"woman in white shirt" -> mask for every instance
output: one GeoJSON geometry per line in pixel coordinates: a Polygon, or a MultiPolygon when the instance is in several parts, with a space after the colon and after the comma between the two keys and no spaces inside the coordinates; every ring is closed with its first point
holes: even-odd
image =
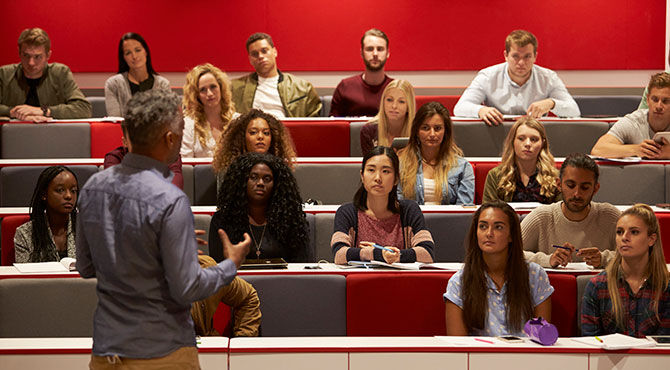
{"type": "Polygon", "coordinates": [[[217,142],[230,121],[240,115],[235,112],[230,86],[230,82],[226,74],[218,68],[207,63],[194,67],[187,75],[183,90],[184,94],[183,100],[184,110],[184,127],[181,151],[182,157],[190,158],[197,157],[212,157],[217,142]]]}

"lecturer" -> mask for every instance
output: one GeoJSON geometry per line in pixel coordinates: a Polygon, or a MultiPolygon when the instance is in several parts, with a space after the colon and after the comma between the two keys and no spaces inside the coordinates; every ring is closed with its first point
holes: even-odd
{"type": "Polygon", "coordinates": [[[223,242],[224,253],[229,258],[211,268],[200,269],[197,259],[197,249],[192,214],[187,196],[170,182],[173,175],[168,167],[179,155],[184,124],[178,97],[172,92],[153,90],[136,94],[129,102],[123,124],[132,148],[120,164],[93,175],[81,190],[77,231],[77,269],[83,278],[97,277],[98,306],[95,312],[91,369],[128,368],[155,366],[165,369],[199,369],[194,329],[190,314],[191,303],[209,296],[231,281],[248,250],[250,239],[247,234],[239,244],[232,245],[223,231],[219,234],[223,242]]]}

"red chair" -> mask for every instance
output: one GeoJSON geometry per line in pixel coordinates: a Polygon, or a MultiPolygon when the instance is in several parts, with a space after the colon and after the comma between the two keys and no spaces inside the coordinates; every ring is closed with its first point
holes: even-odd
{"type": "Polygon", "coordinates": [[[100,122],[90,122],[91,142],[91,158],[104,158],[105,154],[122,145],[122,131],[120,123],[100,122]]]}
{"type": "Polygon", "coordinates": [[[0,226],[1,242],[1,264],[4,266],[11,266],[15,261],[14,234],[17,228],[25,222],[29,221],[30,217],[29,215],[18,215],[16,216],[8,216],[3,218],[0,226]]]}
{"type": "Polygon", "coordinates": [[[473,165],[474,169],[475,185],[475,204],[482,204],[483,192],[488,172],[499,164],[499,162],[478,162],[473,165]]]}
{"type": "Polygon", "coordinates": [[[454,107],[460,98],[460,95],[415,95],[416,107],[417,112],[419,108],[428,102],[435,101],[439,102],[447,108],[452,116],[454,107]]]}
{"type": "Polygon", "coordinates": [[[346,279],[347,332],[347,336],[430,336],[446,334],[444,294],[449,279],[454,273],[428,273],[406,274],[390,272],[388,273],[361,273],[349,274],[346,279]]]}
{"type": "Polygon", "coordinates": [[[662,243],[663,241],[663,246],[666,263],[670,263],[670,213],[659,213],[656,213],[657,220],[658,219],[661,237],[662,243]]]}
{"type": "Polygon", "coordinates": [[[556,273],[548,274],[551,286],[555,289],[551,297],[552,301],[552,308],[551,323],[556,326],[561,337],[569,337],[577,335],[577,325],[578,321],[577,306],[577,286],[576,277],[570,274],[556,273]]]}
{"type": "Polygon", "coordinates": [[[287,127],[295,145],[298,157],[350,157],[350,130],[348,121],[309,121],[283,121],[284,125],[287,127]]]}

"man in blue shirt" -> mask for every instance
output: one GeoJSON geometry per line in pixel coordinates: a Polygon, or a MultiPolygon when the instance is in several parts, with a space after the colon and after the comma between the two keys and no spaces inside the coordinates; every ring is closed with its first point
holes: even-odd
{"type": "Polygon", "coordinates": [[[167,364],[166,368],[199,369],[193,322],[190,315],[191,303],[211,295],[232,280],[248,251],[250,240],[247,234],[242,242],[232,245],[223,231],[219,231],[227,259],[215,266],[205,269],[199,267],[192,214],[187,196],[170,182],[173,175],[167,166],[176,160],[180,150],[184,123],[177,94],[165,91],[152,90],[135,95],[129,102],[124,124],[132,148],[120,164],[92,176],[81,191],[77,229],[77,269],[83,278],[97,277],[98,304],[94,317],[93,351],[90,367],[96,369],[111,366],[144,366],[153,363],[167,364]]]}

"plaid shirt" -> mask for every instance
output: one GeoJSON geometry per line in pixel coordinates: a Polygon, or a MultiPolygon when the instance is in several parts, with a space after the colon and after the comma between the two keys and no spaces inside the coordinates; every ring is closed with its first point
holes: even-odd
{"type": "Polygon", "coordinates": [[[636,337],[643,337],[647,335],[670,335],[670,283],[662,294],[658,306],[658,318],[650,307],[653,300],[653,293],[650,281],[646,281],[635,295],[632,291],[621,272],[618,277],[619,283],[619,292],[625,312],[625,328],[618,328],[616,322],[607,285],[607,272],[602,272],[590,280],[586,287],[582,302],[581,323],[583,336],[600,335],[615,333],[620,333],[636,337]]]}

